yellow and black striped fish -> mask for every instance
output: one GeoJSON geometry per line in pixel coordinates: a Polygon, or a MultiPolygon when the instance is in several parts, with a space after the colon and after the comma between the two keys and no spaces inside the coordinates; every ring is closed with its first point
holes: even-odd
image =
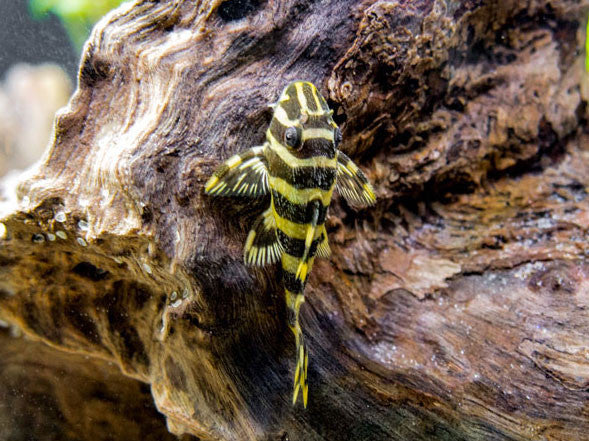
{"type": "Polygon", "coordinates": [[[363,173],[347,156],[337,149],[342,137],[340,130],[332,119],[332,112],[315,86],[308,82],[296,81],[285,88],[276,104],[272,105],[274,113],[263,144],[231,157],[216,170],[205,186],[205,192],[209,195],[258,197],[269,193],[271,197],[271,204],[256,220],[245,244],[244,255],[245,262],[250,265],[268,265],[280,261],[288,311],[288,324],[295,336],[297,359],[294,381],[293,405],[301,391],[305,408],[308,395],[307,374],[308,356],[299,322],[299,309],[304,300],[304,288],[315,257],[328,257],[330,252],[325,225],[325,220],[334,189],[338,190],[353,207],[369,206],[375,202],[374,191],[363,173]]]}

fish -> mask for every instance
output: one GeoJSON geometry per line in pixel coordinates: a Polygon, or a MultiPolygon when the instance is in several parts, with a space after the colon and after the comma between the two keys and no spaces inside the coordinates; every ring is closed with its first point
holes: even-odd
{"type": "Polygon", "coordinates": [[[300,392],[306,409],[308,400],[308,353],[299,319],[300,308],[305,300],[304,289],[316,258],[328,258],[331,254],[325,223],[332,197],[335,189],[354,208],[363,208],[374,204],[376,200],[374,189],[360,168],[338,148],[342,141],[342,133],[333,119],[333,112],[315,85],[307,81],[295,81],[285,87],[276,103],[271,105],[273,116],[267,129],[264,143],[232,156],[216,169],[205,185],[205,194],[213,196],[232,196],[258,198],[269,196],[270,204],[256,219],[247,237],[244,248],[244,262],[251,266],[262,266],[280,263],[287,310],[288,325],[295,337],[296,357],[292,402],[294,407],[300,392]]]}

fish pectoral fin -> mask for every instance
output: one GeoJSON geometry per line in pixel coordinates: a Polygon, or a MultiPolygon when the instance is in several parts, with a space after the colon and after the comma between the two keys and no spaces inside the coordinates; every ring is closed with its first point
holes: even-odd
{"type": "Polygon", "coordinates": [[[369,206],[374,204],[376,199],[373,188],[364,174],[352,161],[347,155],[339,150],[338,155],[336,182],[336,188],[351,206],[359,208],[369,206]]]}
{"type": "Polygon", "coordinates": [[[205,186],[205,193],[216,196],[240,196],[257,197],[267,194],[269,191],[267,163],[264,153],[264,146],[257,146],[239,154],[234,155],[217,168],[213,175],[207,182],[205,186]]]}
{"type": "Polygon", "coordinates": [[[283,249],[278,239],[276,231],[276,223],[270,207],[258,217],[249,233],[244,250],[244,260],[247,265],[254,265],[261,266],[273,264],[279,260],[283,252],[283,249]]]}

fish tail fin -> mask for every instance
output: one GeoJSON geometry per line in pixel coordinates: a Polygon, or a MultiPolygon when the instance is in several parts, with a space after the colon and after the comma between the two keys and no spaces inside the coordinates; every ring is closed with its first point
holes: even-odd
{"type": "Polygon", "coordinates": [[[307,407],[308,393],[307,371],[308,365],[308,351],[305,345],[302,330],[299,321],[299,312],[301,304],[305,301],[302,293],[297,294],[286,291],[286,299],[288,311],[288,324],[295,337],[296,347],[296,356],[297,358],[294,377],[292,404],[295,405],[297,401],[300,391],[303,399],[303,404],[305,408],[307,407]]]}

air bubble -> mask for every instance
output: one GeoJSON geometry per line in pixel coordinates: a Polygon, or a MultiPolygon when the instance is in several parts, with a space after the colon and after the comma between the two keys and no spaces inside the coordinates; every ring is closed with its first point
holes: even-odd
{"type": "Polygon", "coordinates": [[[142,265],[145,272],[149,274],[152,274],[152,269],[147,263],[143,263],[143,265],[142,265]]]}

